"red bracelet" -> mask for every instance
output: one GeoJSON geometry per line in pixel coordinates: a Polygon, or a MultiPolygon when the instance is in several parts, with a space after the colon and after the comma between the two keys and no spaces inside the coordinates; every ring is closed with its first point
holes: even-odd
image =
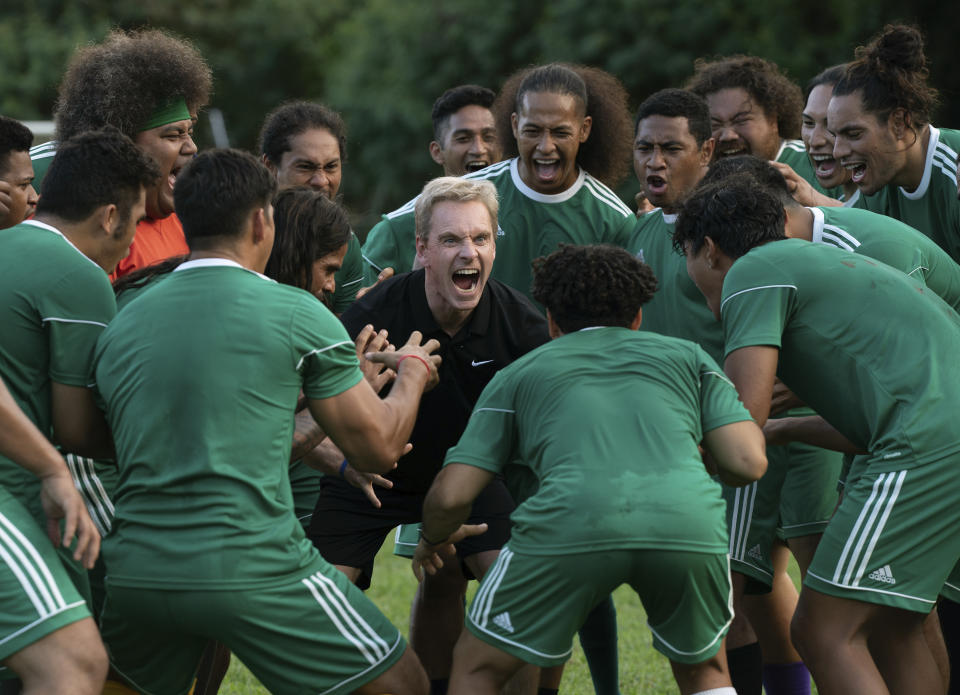
{"type": "Polygon", "coordinates": [[[419,361],[424,365],[427,370],[428,374],[428,380],[431,372],[430,364],[423,358],[417,355],[413,354],[408,354],[403,356],[398,360],[397,364],[397,368],[399,371],[400,364],[406,359],[411,358],[415,359],[419,361]]]}

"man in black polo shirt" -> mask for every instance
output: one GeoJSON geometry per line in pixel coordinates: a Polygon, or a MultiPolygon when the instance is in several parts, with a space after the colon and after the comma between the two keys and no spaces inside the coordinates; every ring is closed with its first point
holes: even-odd
{"type": "MultiPolygon", "coordinates": [[[[362,491],[335,477],[325,478],[309,534],[322,555],[363,588],[369,586],[374,557],[393,526],[420,522],[423,498],[440,467],[447,449],[457,442],[466,425],[475,402],[496,371],[549,339],[546,320],[523,294],[489,277],[494,259],[497,222],[497,191],[490,182],[444,177],[428,182],[416,205],[416,248],[420,269],[388,280],[350,307],[341,318],[353,337],[367,324],[387,330],[393,343],[416,330],[441,342],[440,384],[423,398],[411,439],[413,448],[387,476],[394,487],[377,491],[381,506],[375,509],[362,491]]],[[[493,562],[509,534],[509,515],[514,505],[501,480],[495,480],[475,501],[471,523],[488,523],[488,531],[458,543],[458,555],[469,572],[479,578],[493,562]]],[[[462,598],[457,618],[449,628],[454,636],[446,642],[449,652],[462,624],[462,598]]],[[[425,664],[433,680],[444,680],[446,675],[425,664]]],[[[434,655],[425,651],[421,656],[428,663],[434,655]]]]}

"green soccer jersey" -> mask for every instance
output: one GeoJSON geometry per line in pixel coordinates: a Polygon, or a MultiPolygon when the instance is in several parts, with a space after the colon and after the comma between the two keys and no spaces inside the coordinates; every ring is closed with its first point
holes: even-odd
{"type": "Polygon", "coordinates": [[[836,199],[842,199],[843,192],[841,187],[829,188],[823,188],[816,177],[814,167],[809,158],[802,140],[783,140],[775,161],[787,164],[802,178],[812,185],[817,191],[836,199]]]}
{"type": "Polygon", "coordinates": [[[728,551],[720,486],[707,474],[697,447],[705,432],[727,424],[751,419],[733,387],[716,364],[700,347],[688,341],[614,327],[601,327],[565,335],[537,349],[500,371],[483,391],[460,442],[448,452],[444,462],[472,465],[496,473],[512,462],[529,468],[539,481],[538,491],[514,510],[510,547],[517,552],[544,555],[632,548],[659,548],[711,553],[728,551]]]}
{"type": "Polygon", "coordinates": [[[361,246],[355,234],[351,232],[347,250],[340,269],[335,276],[336,288],[331,301],[332,310],[338,315],[344,312],[355,300],[358,290],[362,287],[364,276],[364,265],[361,250],[361,246]]]}
{"type": "Polygon", "coordinates": [[[890,184],[871,196],[859,194],[853,202],[855,206],[895,218],[918,230],[931,238],[956,261],[960,263],[960,202],[957,189],[957,165],[960,148],[960,131],[931,127],[926,160],[920,184],[914,191],[906,191],[901,187],[890,184]]]}
{"type": "MultiPolygon", "coordinates": [[[[41,432],[50,435],[52,426],[51,403],[51,382],[69,386],[86,387],[92,383],[94,349],[99,336],[117,310],[107,274],[55,228],[37,221],[28,221],[0,232],[0,375],[19,405],[41,432]]],[[[39,496],[40,483],[37,477],[0,455],[0,483],[20,500],[39,521],[45,523],[39,496]]]]}
{"type": "Polygon", "coordinates": [[[300,389],[310,398],[330,398],[356,385],[361,378],[353,343],[336,317],[305,291],[278,284],[222,258],[190,261],[128,303],[97,344],[96,377],[116,443],[119,473],[113,530],[102,547],[113,585],[161,588],[250,588],[287,580],[315,559],[315,553],[294,516],[288,472],[294,410],[300,389]]]}
{"type": "Polygon", "coordinates": [[[870,453],[872,467],[878,472],[915,466],[959,451],[960,443],[955,434],[955,414],[960,406],[960,394],[955,387],[960,381],[960,319],[952,308],[919,282],[886,265],[853,253],[794,239],[764,243],[735,261],[723,282],[721,311],[727,355],[744,346],[773,346],[780,349],[778,376],[803,400],[847,438],[870,453]]]}
{"type": "MultiPolygon", "coordinates": [[[[608,187],[589,174],[581,170],[576,182],[563,193],[552,195],[541,194],[528,187],[520,178],[517,159],[510,159],[463,177],[472,180],[489,180],[497,187],[499,202],[496,259],[491,276],[530,297],[532,279],[531,260],[553,252],[562,243],[575,245],[608,244],[625,247],[635,224],[633,213],[608,187]]],[[[414,200],[389,215],[372,229],[363,248],[364,256],[369,266],[367,281],[385,267],[393,267],[397,273],[411,271],[415,250],[414,200]]]]}
{"type": "Polygon", "coordinates": [[[893,218],[856,208],[825,207],[821,208],[809,208],[814,215],[813,242],[825,244],[870,257],[920,279],[934,292],[956,310],[960,312],[960,268],[945,251],[929,238],[913,228],[893,218]]]}
{"type": "Polygon", "coordinates": [[[707,305],[703,295],[687,274],[685,256],[676,252],[672,240],[676,215],[668,215],[658,208],[641,217],[627,246],[627,250],[649,266],[653,271],[657,279],[658,288],[653,298],[643,306],[641,329],[690,340],[700,345],[717,363],[723,360],[723,335],[721,325],[715,318],[707,305]]]}

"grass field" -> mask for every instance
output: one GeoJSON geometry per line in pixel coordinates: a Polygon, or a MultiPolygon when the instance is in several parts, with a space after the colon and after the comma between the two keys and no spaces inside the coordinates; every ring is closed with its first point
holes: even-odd
{"type": "MultiPolygon", "coordinates": [[[[652,648],[650,633],[646,626],[646,617],[638,599],[629,587],[623,586],[614,593],[618,616],[621,692],[625,695],[640,693],[647,695],[657,695],[677,692],[667,660],[652,648]]],[[[392,555],[392,534],[376,559],[374,579],[368,595],[406,636],[410,602],[416,585],[409,560],[392,555]]],[[[575,639],[573,656],[565,670],[560,692],[579,695],[589,695],[593,690],[587,667],[579,644],[575,639]]],[[[228,675],[220,690],[222,695],[262,695],[268,692],[234,656],[228,675]]],[[[791,574],[797,582],[796,564],[791,563],[791,574]]],[[[477,582],[471,582],[471,596],[477,582]]]]}

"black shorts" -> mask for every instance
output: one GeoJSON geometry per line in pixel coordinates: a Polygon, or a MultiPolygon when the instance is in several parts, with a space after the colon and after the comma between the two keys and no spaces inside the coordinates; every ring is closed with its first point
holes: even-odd
{"type": "MultiPolygon", "coordinates": [[[[374,559],[389,532],[398,525],[417,523],[422,520],[422,507],[426,492],[405,492],[392,489],[376,488],[376,493],[382,508],[374,508],[362,491],[339,478],[325,476],[321,481],[321,491],[308,531],[308,537],[324,558],[332,564],[360,568],[362,572],[356,584],[363,590],[369,587],[373,569],[374,559]]],[[[510,538],[510,514],[514,508],[514,503],[502,480],[497,477],[475,499],[467,524],[488,523],[488,529],[485,533],[467,538],[456,545],[458,557],[461,561],[470,556],[481,552],[500,549],[510,538]]],[[[473,578],[465,567],[464,575],[473,578]]]]}

